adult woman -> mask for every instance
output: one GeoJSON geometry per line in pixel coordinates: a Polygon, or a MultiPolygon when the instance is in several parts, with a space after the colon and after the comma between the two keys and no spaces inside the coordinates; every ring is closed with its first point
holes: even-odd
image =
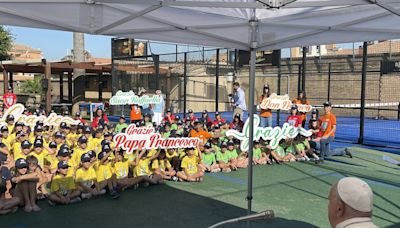
{"type": "Polygon", "coordinates": [[[103,111],[101,108],[97,108],[95,112],[95,117],[92,123],[92,127],[95,129],[97,129],[100,125],[104,127],[104,125],[108,124],[109,122],[107,115],[103,111]]]}
{"type": "MultiPolygon", "coordinates": [[[[264,127],[262,128],[268,127],[272,127],[272,113],[270,109],[261,109],[260,112],[260,127],[264,127]]],[[[267,84],[265,84],[263,88],[263,93],[260,98],[260,103],[262,103],[263,99],[267,98],[270,96],[270,92],[269,85],[267,84]]]]}
{"type": "Polygon", "coordinates": [[[244,124],[242,120],[241,121],[241,117],[240,114],[237,113],[234,117],[233,121],[232,122],[229,126],[230,129],[234,129],[240,131],[242,131],[244,124]]]}
{"type": "MultiPolygon", "coordinates": [[[[305,91],[300,91],[297,98],[292,101],[293,104],[300,105],[310,105],[310,102],[307,100],[305,91]]],[[[306,112],[300,112],[299,110],[299,113],[301,117],[302,123],[302,127],[304,128],[306,121],[306,112]]]]}

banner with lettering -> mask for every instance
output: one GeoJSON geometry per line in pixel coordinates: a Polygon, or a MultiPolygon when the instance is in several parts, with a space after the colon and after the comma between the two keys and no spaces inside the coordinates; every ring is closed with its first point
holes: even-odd
{"type": "MultiPolygon", "coordinates": [[[[254,115],[254,129],[253,138],[255,142],[261,138],[267,141],[270,141],[269,144],[273,150],[274,149],[277,148],[281,139],[290,138],[295,138],[298,134],[302,135],[306,137],[310,137],[313,133],[301,127],[294,127],[285,122],[281,129],[281,127],[267,127],[265,128],[259,127],[260,119],[259,115],[254,115]]],[[[226,132],[226,136],[232,136],[237,139],[241,140],[241,150],[248,151],[249,147],[249,140],[250,130],[249,119],[247,119],[241,132],[236,130],[231,129],[226,132]]]]}
{"type": "Polygon", "coordinates": [[[125,92],[124,92],[120,90],[110,99],[110,105],[131,105],[136,104],[140,106],[142,106],[148,104],[156,104],[161,103],[163,98],[159,95],[155,95],[151,97],[150,97],[146,95],[138,97],[133,91],[125,92]]]}
{"type": "MultiPolygon", "coordinates": [[[[292,101],[290,99],[288,95],[277,95],[276,93],[272,93],[268,98],[264,98],[259,106],[262,109],[281,110],[290,110],[292,105],[292,101]]],[[[309,112],[312,110],[312,106],[310,105],[296,104],[299,112],[309,112]]]]}
{"type": "Polygon", "coordinates": [[[8,115],[13,115],[15,119],[16,122],[22,122],[26,125],[31,126],[35,126],[37,121],[41,121],[45,124],[43,125],[54,126],[59,126],[61,122],[64,122],[70,125],[75,125],[79,124],[80,120],[75,120],[70,117],[68,117],[55,114],[57,113],[52,113],[48,116],[25,115],[23,114],[25,107],[23,104],[15,104],[5,111],[3,115],[0,119],[0,125],[4,125],[7,124],[6,119],[8,115]]]}
{"type": "Polygon", "coordinates": [[[125,133],[119,133],[114,136],[113,140],[115,144],[116,148],[122,148],[127,151],[128,154],[132,153],[136,150],[145,148],[147,149],[170,148],[193,148],[197,146],[201,143],[201,139],[196,137],[190,138],[185,137],[179,138],[162,138],[161,134],[157,133],[153,127],[136,127],[135,124],[130,124],[127,129],[125,133]]]}

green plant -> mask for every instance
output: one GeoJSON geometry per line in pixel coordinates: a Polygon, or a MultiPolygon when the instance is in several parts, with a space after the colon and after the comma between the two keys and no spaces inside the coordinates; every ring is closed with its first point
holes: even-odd
{"type": "Polygon", "coordinates": [[[10,58],[9,53],[10,49],[11,50],[13,39],[14,39],[12,35],[9,30],[6,29],[2,26],[0,26],[0,61],[2,60],[6,60],[10,58]]]}
{"type": "Polygon", "coordinates": [[[33,80],[27,80],[21,83],[21,91],[24,93],[29,93],[34,94],[41,95],[43,90],[42,89],[42,76],[35,76],[33,80]]]}

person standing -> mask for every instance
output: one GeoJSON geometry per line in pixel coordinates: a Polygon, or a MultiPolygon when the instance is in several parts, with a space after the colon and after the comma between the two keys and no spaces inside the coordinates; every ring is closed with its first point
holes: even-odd
{"type": "Polygon", "coordinates": [[[163,117],[164,110],[165,106],[165,102],[162,95],[161,90],[157,90],[156,92],[156,96],[159,96],[161,98],[161,102],[156,104],[154,104],[153,108],[153,112],[154,114],[152,118],[152,122],[157,124],[157,126],[161,124],[163,117]]]}
{"type": "Polygon", "coordinates": [[[334,139],[336,130],[336,117],[331,111],[332,109],[331,104],[328,100],[327,102],[323,103],[324,109],[324,115],[320,117],[319,122],[320,128],[321,134],[322,132],[322,137],[320,141],[320,151],[321,161],[325,159],[323,158],[328,155],[330,151],[330,143],[332,143],[334,139]]]}
{"type": "Polygon", "coordinates": [[[373,192],[368,184],[364,181],[358,178],[352,177],[346,177],[341,179],[331,187],[328,199],[329,199],[328,208],[328,217],[332,228],[378,228],[372,221],[373,199],[373,192]]]}
{"type": "MultiPolygon", "coordinates": [[[[267,127],[272,127],[272,113],[270,109],[260,109],[260,127],[264,128],[267,127]]],[[[267,84],[265,84],[263,88],[263,93],[260,98],[260,105],[264,99],[269,97],[270,96],[270,92],[269,85],[267,84]]]]}
{"type": "MultiPolygon", "coordinates": [[[[292,101],[293,104],[300,105],[310,105],[310,102],[307,100],[305,91],[300,91],[297,98],[292,101]]],[[[301,115],[302,126],[304,129],[306,121],[307,117],[306,118],[307,113],[305,112],[300,112],[299,110],[300,117],[301,115]]]]}
{"type": "Polygon", "coordinates": [[[336,128],[336,116],[331,112],[332,106],[331,108],[332,104],[328,101],[323,104],[325,114],[319,118],[320,133],[322,136],[320,140],[320,158],[317,163],[323,163],[324,158],[330,156],[340,156],[347,155],[351,158],[352,158],[352,154],[351,153],[347,148],[345,149],[336,149],[331,151],[330,149],[330,145],[333,141],[335,136],[336,128]]]}
{"type": "Polygon", "coordinates": [[[100,126],[104,127],[105,125],[109,123],[109,121],[107,115],[103,110],[104,109],[98,108],[95,113],[95,117],[92,123],[92,127],[95,129],[96,129],[100,126]]]}
{"type": "Polygon", "coordinates": [[[241,117],[243,117],[243,112],[247,110],[245,100],[245,94],[243,89],[241,88],[239,83],[237,82],[236,82],[232,85],[234,85],[234,89],[233,104],[234,109],[233,118],[236,114],[240,114],[241,117]]]}

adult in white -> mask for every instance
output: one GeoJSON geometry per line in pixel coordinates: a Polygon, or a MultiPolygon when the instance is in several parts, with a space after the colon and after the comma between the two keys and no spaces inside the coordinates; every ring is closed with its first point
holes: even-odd
{"type": "Polygon", "coordinates": [[[332,186],[329,195],[328,215],[330,223],[333,228],[378,228],[372,221],[373,197],[373,193],[368,184],[359,178],[351,177],[344,177],[332,186]]]}
{"type": "Polygon", "coordinates": [[[152,118],[152,122],[158,124],[156,125],[160,125],[163,119],[163,115],[165,106],[165,102],[162,95],[161,90],[156,90],[156,96],[160,96],[161,98],[161,102],[153,105],[153,112],[154,114],[152,118]]]}

